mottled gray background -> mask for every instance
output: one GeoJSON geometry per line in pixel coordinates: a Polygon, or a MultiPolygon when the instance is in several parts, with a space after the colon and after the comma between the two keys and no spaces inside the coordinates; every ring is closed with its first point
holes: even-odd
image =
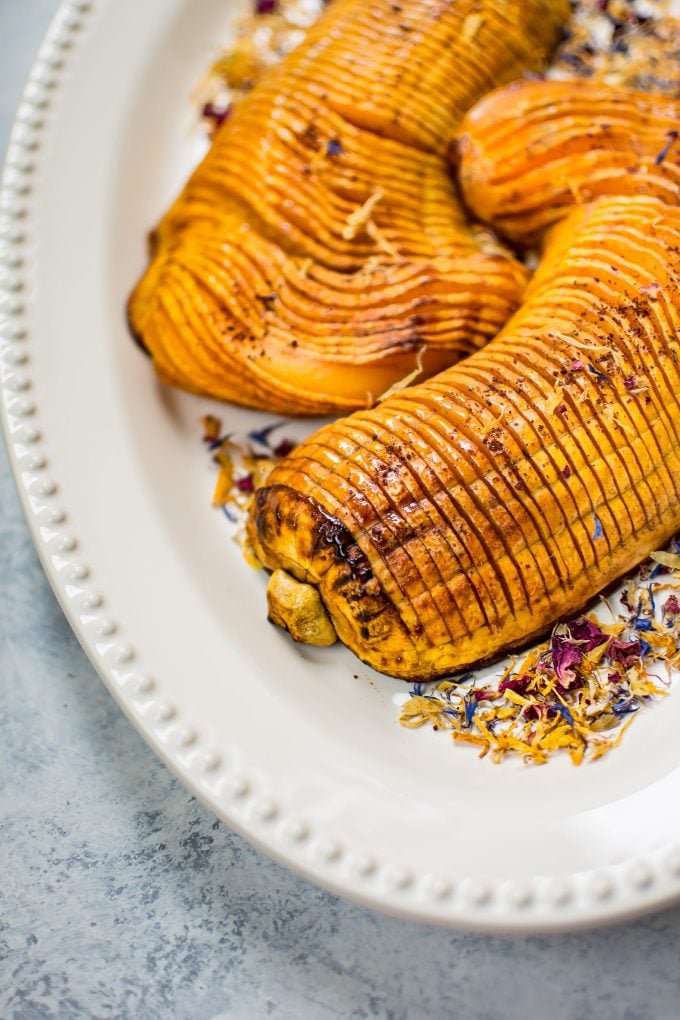
{"type": "MultiPolygon", "coordinates": [[[[465,1020],[677,1020],[680,1015],[680,908],[607,930],[567,936],[502,939],[452,934],[384,918],[320,891],[267,860],[205,812],[154,757],[107,694],[72,635],[48,587],[26,531],[3,451],[0,455],[0,1013],[2,1020],[45,1018],[213,1018],[297,1020],[343,1018],[453,1018],[465,1020]]],[[[4,149],[9,120],[34,52],[57,0],[0,0],[0,151],[4,149]]]]}

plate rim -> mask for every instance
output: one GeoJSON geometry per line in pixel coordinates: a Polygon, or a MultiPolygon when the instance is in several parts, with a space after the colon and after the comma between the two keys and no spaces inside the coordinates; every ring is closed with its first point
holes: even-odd
{"type": "Polygon", "coordinates": [[[418,875],[362,853],[347,852],[338,842],[312,832],[295,817],[286,818],[277,803],[258,794],[244,774],[231,777],[231,807],[216,791],[215,779],[223,764],[216,753],[203,745],[199,734],[187,730],[172,744],[165,739],[168,722],[176,717],[176,707],[163,701],[162,684],[128,666],[134,655],[124,639],[124,625],[117,627],[111,646],[103,656],[83,618],[97,612],[103,600],[77,556],[77,536],[61,539],[59,569],[39,527],[46,519],[58,530],[67,519],[57,481],[46,475],[45,442],[30,372],[30,338],[22,289],[30,267],[29,244],[38,238],[32,215],[37,190],[32,178],[39,164],[48,170],[50,161],[41,144],[41,135],[62,100],[58,84],[63,75],[77,66],[85,23],[114,0],[62,0],[33,62],[10,133],[0,188],[0,335],[4,360],[0,385],[3,430],[12,471],[29,532],[50,585],[79,642],[107,689],[151,748],[200,802],[258,849],[310,881],[359,904],[408,920],[470,931],[523,934],[574,930],[624,920],[670,904],[680,898],[680,843],[615,864],[561,878],[535,876],[533,880],[470,882],[456,890],[446,878],[418,875]],[[66,577],[77,590],[77,599],[67,591],[66,577]],[[309,853],[310,840],[314,840],[316,855],[309,853]]]}

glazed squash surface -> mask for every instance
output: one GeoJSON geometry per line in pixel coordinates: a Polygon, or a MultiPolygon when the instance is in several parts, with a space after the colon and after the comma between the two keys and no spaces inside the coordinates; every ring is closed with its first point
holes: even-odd
{"type": "Polygon", "coordinates": [[[152,236],[152,261],[129,300],[130,327],[151,354],[159,376],[170,384],[240,403],[287,413],[318,413],[366,406],[417,367],[429,375],[485,344],[518,306],[527,273],[484,228],[468,226],[445,165],[445,148],[463,114],[487,89],[544,64],[570,11],[567,0],[376,0],[334,0],[301,46],[265,75],[218,130],[208,154],[152,236]]]}
{"type": "Polygon", "coordinates": [[[680,382],[678,368],[680,317],[680,210],[652,196],[609,197],[575,209],[550,234],[543,260],[528,290],[525,303],[491,345],[436,378],[319,430],[278,466],[258,495],[250,518],[250,537],[261,562],[317,586],[340,639],[374,668],[402,678],[434,678],[492,658],[544,631],[554,620],[581,609],[586,601],[668,539],[680,526],[680,382]]]}
{"type": "Polygon", "coordinates": [[[464,118],[452,151],[465,201],[474,214],[512,241],[536,246],[546,227],[563,216],[569,207],[604,195],[653,194],[673,205],[680,201],[680,99],[586,82],[518,82],[489,94],[464,118]]]}

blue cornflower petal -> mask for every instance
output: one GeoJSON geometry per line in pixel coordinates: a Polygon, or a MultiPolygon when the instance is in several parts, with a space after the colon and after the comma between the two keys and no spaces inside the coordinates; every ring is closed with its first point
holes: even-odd
{"type": "Polygon", "coordinates": [[[268,449],[270,448],[269,437],[272,432],[287,423],[282,420],[261,429],[256,429],[248,432],[248,438],[254,442],[266,447],[268,449]]]}
{"type": "Polygon", "coordinates": [[[550,702],[549,708],[553,709],[563,716],[570,726],[574,726],[574,720],[572,714],[566,706],[560,702],[550,702]]]}

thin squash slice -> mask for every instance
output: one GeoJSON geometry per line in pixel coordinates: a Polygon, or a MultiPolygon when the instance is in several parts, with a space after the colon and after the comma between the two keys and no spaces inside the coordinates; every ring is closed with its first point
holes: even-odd
{"type": "Polygon", "coordinates": [[[151,263],[129,299],[130,328],[152,356],[158,375],[167,383],[234,402],[285,413],[316,414],[366,406],[415,369],[428,376],[484,345],[518,306],[527,274],[485,228],[469,226],[446,167],[445,148],[464,112],[490,88],[545,63],[570,12],[566,0],[335,0],[298,48],[266,73],[217,131],[208,154],[151,236],[151,263]]]}
{"type": "Polygon", "coordinates": [[[680,209],[654,196],[613,196],[574,209],[549,235],[543,260],[528,289],[524,304],[496,339],[483,350],[433,379],[319,430],[278,465],[255,500],[248,529],[256,554],[267,568],[281,568],[299,582],[316,585],[339,638],[369,665],[399,678],[434,678],[492,659],[544,632],[555,620],[581,610],[587,601],[668,540],[680,525],[680,209]]]}
{"type": "Polygon", "coordinates": [[[535,247],[547,226],[562,217],[570,206],[605,195],[655,195],[672,205],[680,202],[680,99],[586,82],[562,81],[519,82],[490,93],[470,111],[460,126],[459,135],[451,149],[465,201],[474,214],[514,242],[535,247]]]}

